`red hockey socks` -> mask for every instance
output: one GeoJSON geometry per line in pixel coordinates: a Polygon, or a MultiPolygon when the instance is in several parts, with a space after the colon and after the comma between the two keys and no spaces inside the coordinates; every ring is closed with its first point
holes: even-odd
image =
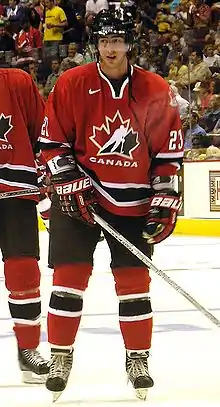
{"type": "Polygon", "coordinates": [[[41,307],[41,303],[39,287],[40,283],[40,273],[37,261],[35,258],[25,257],[13,258],[6,259],[4,264],[5,282],[7,288],[10,292],[8,301],[9,305],[10,313],[15,325],[14,330],[17,340],[19,349],[35,349],[39,345],[40,337],[40,327],[41,307]]]}
{"type": "Polygon", "coordinates": [[[152,328],[152,312],[149,294],[150,277],[147,269],[143,267],[136,267],[134,268],[120,268],[113,270],[113,272],[116,284],[116,290],[119,301],[119,322],[126,349],[135,351],[142,350],[149,350],[151,346],[152,328]]]}
{"type": "Polygon", "coordinates": [[[79,263],[78,264],[60,265],[55,267],[53,281],[53,291],[51,295],[48,316],[48,338],[49,342],[52,346],[65,347],[71,346],[75,340],[81,318],[83,305],[83,295],[88,283],[89,277],[92,271],[92,266],[87,264],[79,263]]]}

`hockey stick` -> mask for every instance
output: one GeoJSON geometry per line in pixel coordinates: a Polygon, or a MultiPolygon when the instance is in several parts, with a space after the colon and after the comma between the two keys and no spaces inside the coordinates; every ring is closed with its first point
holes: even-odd
{"type": "MultiPolygon", "coordinates": [[[[120,243],[123,245],[149,268],[157,274],[173,288],[191,303],[205,316],[214,324],[220,328],[220,321],[187,292],[183,289],[164,272],[156,267],[150,259],[140,250],[129,241],[111,226],[103,219],[93,211],[92,211],[94,219],[98,224],[110,234],[120,243]]],[[[26,196],[36,194],[40,194],[46,191],[48,188],[43,188],[39,189],[35,188],[36,189],[27,189],[15,191],[7,192],[0,193],[0,199],[13,198],[13,197],[26,196]]]]}
{"type": "Polygon", "coordinates": [[[153,271],[165,281],[180,294],[186,299],[198,310],[205,316],[214,324],[220,328],[220,320],[219,320],[188,293],[183,289],[164,272],[156,267],[150,259],[140,250],[129,241],[111,226],[103,219],[93,211],[93,216],[95,221],[104,229],[110,234],[120,243],[125,246],[128,250],[140,260],[149,268],[153,271]]]}
{"type": "Polygon", "coordinates": [[[14,198],[23,196],[36,195],[42,194],[46,192],[47,192],[47,188],[32,188],[28,189],[23,189],[14,191],[6,192],[1,192],[0,195],[0,199],[14,198]]]}

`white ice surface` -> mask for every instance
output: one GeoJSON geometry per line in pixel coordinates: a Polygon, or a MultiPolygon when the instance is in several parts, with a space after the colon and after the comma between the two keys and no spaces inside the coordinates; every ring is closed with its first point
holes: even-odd
{"type": "MultiPolygon", "coordinates": [[[[152,356],[149,362],[152,375],[155,381],[155,387],[149,391],[148,399],[145,403],[135,399],[132,388],[127,385],[124,367],[124,350],[117,319],[117,300],[109,264],[110,260],[109,253],[105,242],[100,242],[96,248],[94,272],[85,295],[84,310],[80,331],[77,337],[74,355],[74,365],[67,389],[56,404],[60,406],[100,407],[105,405],[109,407],[133,407],[143,403],[150,407],[220,407],[220,329],[216,328],[189,303],[157,276],[152,275],[152,301],[154,312],[154,328],[152,348],[152,356]]],[[[220,319],[220,238],[198,238],[172,237],[156,248],[153,260],[156,265],[164,269],[166,273],[212,312],[220,319]]],[[[0,359],[1,363],[0,384],[0,407],[47,407],[51,405],[51,394],[42,386],[30,386],[21,384],[16,358],[16,349],[7,302],[7,293],[4,287],[3,268],[1,264],[0,273],[0,359]]],[[[42,327],[42,340],[41,349],[45,356],[49,356],[49,349],[46,340],[46,316],[51,287],[51,272],[47,267],[47,253],[48,237],[46,232],[41,232],[41,257],[43,314],[42,327]]]]}

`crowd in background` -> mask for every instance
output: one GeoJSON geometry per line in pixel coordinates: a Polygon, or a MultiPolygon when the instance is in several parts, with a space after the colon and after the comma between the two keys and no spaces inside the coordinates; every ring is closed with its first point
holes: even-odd
{"type": "Polygon", "coordinates": [[[131,62],[149,71],[154,72],[164,77],[170,84],[178,103],[185,133],[185,147],[188,151],[193,147],[206,147],[213,144],[216,148],[220,147],[220,107],[220,2],[209,0],[150,0],[124,1],[118,2],[101,0],[1,0],[0,9],[0,67],[18,67],[28,71],[37,85],[42,96],[46,99],[59,76],[66,70],[95,60],[95,50],[88,44],[89,32],[93,17],[99,10],[110,8],[114,2],[117,8],[121,3],[125,6],[130,8],[135,20],[134,45],[130,58],[131,62]]]}

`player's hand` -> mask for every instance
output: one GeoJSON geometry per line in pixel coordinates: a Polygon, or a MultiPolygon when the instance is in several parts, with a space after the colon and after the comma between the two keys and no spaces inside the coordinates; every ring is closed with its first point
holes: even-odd
{"type": "Polygon", "coordinates": [[[143,236],[149,244],[155,244],[159,243],[168,237],[173,231],[175,227],[176,222],[178,213],[182,205],[182,201],[180,196],[174,191],[161,191],[160,193],[156,193],[150,200],[150,208],[148,214],[146,218],[146,223],[143,232],[143,236]]]}
{"type": "Polygon", "coordinates": [[[77,170],[73,171],[69,170],[52,176],[51,181],[58,196],[62,212],[63,213],[76,218],[91,225],[95,224],[92,214],[89,210],[90,205],[92,208],[95,203],[94,190],[90,178],[83,173],[77,170]]]}

